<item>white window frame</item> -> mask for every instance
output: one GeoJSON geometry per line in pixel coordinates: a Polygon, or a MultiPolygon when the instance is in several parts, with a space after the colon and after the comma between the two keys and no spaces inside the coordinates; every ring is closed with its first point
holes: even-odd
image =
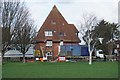
{"type": "Polygon", "coordinates": [[[45,36],[53,36],[53,35],[52,31],[45,31],[45,36]]]}
{"type": "Polygon", "coordinates": [[[63,41],[60,41],[60,46],[63,45],[63,41]]]}
{"type": "Polygon", "coordinates": [[[53,42],[52,44],[52,41],[46,41],[46,46],[52,46],[53,42]]]}

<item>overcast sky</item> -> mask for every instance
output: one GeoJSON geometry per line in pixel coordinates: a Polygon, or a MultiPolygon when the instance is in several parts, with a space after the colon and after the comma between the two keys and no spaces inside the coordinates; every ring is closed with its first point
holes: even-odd
{"type": "Polygon", "coordinates": [[[67,22],[71,24],[75,24],[78,29],[78,23],[79,25],[81,21],[82,23],[82,15],[85,14],[93,14],[99,19],[97,20],[106,19],[104,20],[108,21],[112,23],[113,22],[117,23],[118,21],[118,1],[120,1],[120,0],[25,0],[28,7],[30,11],[31,15],[34,20],[36,25],[37,25],[37,29],[38,31],[45,20],[51,10],[54,5],[56,5],[58,9],[67,21],[67,22]]]}
{"type": "Polygon", "coordinates": [[[40,27],[48,15],[54,5],[56,5],[58,9],[62,14],[69,24],[70,23],[74,23],[76,25],[80,23],[82,15],[85,14],[94,14],[99,19],[104,19],[110,22],[116,22],[117,24],[118,20],[118,1],[120,0],[26,0],[28,8],[29,8],[31,15],[38,27],[40,27]]]}

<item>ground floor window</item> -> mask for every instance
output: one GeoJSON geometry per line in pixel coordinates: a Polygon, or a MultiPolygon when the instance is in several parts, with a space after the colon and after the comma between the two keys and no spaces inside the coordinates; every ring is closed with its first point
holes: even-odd
{"type": "Polygon", "coordinates": [[[47,41],[46,44],[46,46],[52,46],[52,41],[47,41]]]}

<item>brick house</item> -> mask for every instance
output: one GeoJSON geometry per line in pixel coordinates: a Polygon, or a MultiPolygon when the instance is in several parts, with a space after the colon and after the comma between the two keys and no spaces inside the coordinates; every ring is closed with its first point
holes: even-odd
{"type": "Polygon", "coordinates": [[[60,45],[79,45],[80,41],[79,37],[78,36],[79,31],[77,29],[74,25],[75,24],[69,24],[58,10],[56,6],[54,4],[54,6],[46,19],[38,32],[37,37],[36,35],[35,41],[38,43],[35,45],[35,49],[38,50],[42,49],[44,52],[45,53],[50,52],[55,59],[56,56],[57,58],[60,50],[60,45]]]}

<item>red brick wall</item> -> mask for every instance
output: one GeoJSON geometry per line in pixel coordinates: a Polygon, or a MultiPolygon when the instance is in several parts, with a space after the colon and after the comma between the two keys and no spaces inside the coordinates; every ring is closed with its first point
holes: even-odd
{"type": "Polygon", "coordinates": [[[54,57],[57,57],[58,55],[58,49],[59,43],[53,43],[53,49],[54,57]]]}

